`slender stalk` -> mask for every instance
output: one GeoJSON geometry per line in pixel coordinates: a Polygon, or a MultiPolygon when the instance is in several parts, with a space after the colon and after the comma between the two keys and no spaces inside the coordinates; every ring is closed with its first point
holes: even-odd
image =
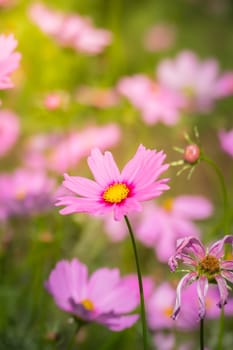
{"type": "Polygon", "coordinates": [[[217,174],[221,187],[222,194],[223,200],[223,212],[224,230],[224,234],[227,234],[228,232],[228,198],[226,186],[224,177],[220,169],[216,163],[211,159],[203,155],[202,154],[201,159],[207,163],[214,169],[216,174],[217,174]]]}
{"type": "Polygon", "coordinates": [[[67,346],[66,350],[72,350],[72,348],[74,344],[76,336],[81,327],[81,323],[77,322],[76,325],[74,333],[73,333],[67,346]]]}
{"type": "Polygon", "coordinates": [[[204,320],[203,317],[200,321],[200,350],[204,350],[204,320]]]}
{"type": "Polygon", "coordinates": [[[145,306],[143,289],[142,278],[140,267],[139,258],[138,256],[136,244],[132,228],[130,224],[129,220],[127,216],[124,216],[128,229],[131,239],[134,253],[137,271],[138,280],[139,286],[140,296],[141,316],[142,325],[143,339],[144,350],[147,350],[147,328],[145,310],[145,306]]]}
{"type": "Polygon", "coordinates": [[[224,328],[225,320],[224,307],[221,308],[221,313],[219,327],[219,332],[217,348],[218,350],[222,350],[223,348],[223,342],[224,328]]]}

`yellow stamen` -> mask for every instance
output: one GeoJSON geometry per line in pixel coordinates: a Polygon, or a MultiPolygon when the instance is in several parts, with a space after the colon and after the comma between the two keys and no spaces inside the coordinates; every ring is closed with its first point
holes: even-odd
{"type": "Polygon", "coordinates": [[[81,303],[84,307],[85,309],[89,311],[93,311],[94,310],[94,306],[91,300],[87,299],[84,299],[81,303]]]}
{"type": "Polygon", "coordinates": [[[124,183],[115,183],[107,188],[103,194],[103,198],[106,202],[113,203],[119,203],[126,199],[128,195],[130,190],[129,189],[124,183]]]}
{"type": "Polygon", "coordinates": [[[23,189],[18,189],[15,194],[15,198],[18,200],[22,200],[25,199],[26,195],[26,191],[23,189]]]}
{"type": "Polygon", "coordinates": [[[209,274],[210,275],[214,275],[215,273],[219,273],[220,269],[220,266],[219,261],[216,257],[211,255],[207,255],[200,261],[199,266],[200,272],[209,274]]]}
{"type": "Polygon", "coordinates": [[[171,212],[173,209],[174,200],[171,198],[166,199],[163,203],[163,207],[167,212],[171,212]]]}
{"type": "Polygon", "coordinates": [[[171,307],[167,307],[163,309],[163,314],[168,317],[172,317],[171,316],[173,312],[173,308],[171,307]]]}

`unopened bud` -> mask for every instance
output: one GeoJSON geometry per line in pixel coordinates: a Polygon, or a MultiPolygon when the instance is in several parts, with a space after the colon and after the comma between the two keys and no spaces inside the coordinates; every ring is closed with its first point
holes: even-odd
{"type": "Polygon", "coordinates": [[[193,164],[197,162],[200,156],[200,148],[195,144],[191,144],[187,146],[186,147],[184,151],[184,160],[188,163],[193,164]]]}

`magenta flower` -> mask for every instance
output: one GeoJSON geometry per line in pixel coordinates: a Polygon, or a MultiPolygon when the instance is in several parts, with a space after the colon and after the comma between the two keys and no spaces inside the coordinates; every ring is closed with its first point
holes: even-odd
{"type": "Polygon", "coordinates": [[[189,272],[182,278],[177,287],[177,293],[175,306],[172,316],[175,320],[180,312],[181,306],[181,295],[183,290],[187,285],[192,283],[197,279],[197,290],[199,301],[199,317],[204,319],[206,311],[206,296],[209,283],[217,283],[219,291],[220,297],[218,304],[219,307],[223,307],[227,302],[228,294],[227,285],[227,281],[233,282],[233,260],[224,260],[224,246],[227,242],[233,245],[233,236],[227,235],[222,239],[214,243],[206,249],[202,244],[199,239],[190,236],[177,241],[177,246],[175,254],[169,258],[169,265],[171,270],[175,271],[178,266],[178,261],[180,261],[185,265],[186,265],[189,272]]]}
{"type": "Polygon", "coordinates": [[[88,159],[88,165],[93,174],[95,181],[80,177],[76,177],[65,174],[65,180],[62,186],[71,193],[58,198],[57,206],[66,206],[59,212],[64,215],[78,212],[84,212],[96,215],[101,215],[106,213],[113,212],[115,220],[119,220],[130,212],[141,211],[141,206],[140,202],[146,201],[158,196],[165,190],[169,188],[166,184],[168,179],[157,180],[160,175],[168,168],[169,164],[162,164],[166,156],[162,151],[151,150],[147,149],[142,145],[140,145],[135,155],[126,165],[121,172],[119,170],[110,152],[101,153],[99,149],[92,150],[91,155],[88,159]]]}
{"type": "Polygon", "coordinates": [[[121,79],[118,83],[118,89],[119,93],[128,98],[131,103],[141,112],[142,118],[146,124],[154,124],[160,122],[164,123],[166,125],[173,125],[177,123],[180,117],[180,112],[184,104],[184,100],[181,94],[177,93],[168,88],[163,86],[155,81],[144,75],[140,74],[130,77],[125,77],[121,79]]]}
{"type": "Polygon", "coordinates": [[[223,130],[220,130],[218,135],[219,137],[221,148],[228,154],[232,157],[233,157],[233,129],[226,131],[222,129],[223,130]]]}
{"type": "Polygon", "coordinates": [[[79,319],[86,322],[95,322],[104,325],[113,331],[120,331],[133,325],[138,319],[138,314],[126,315],[138,306],[139,300],[136,289],[133,291],[127,283],[120,278],[119,269],[114,269],[102,268],[96,271],[88,278],[88,274],[87,267],[76,259],[73,259],[71,262],[63,260],[57,263],[56,267],[52,271],[45,285],[48,291],[53,297],[57,306],[63,310],[72,314],[79,319]]]}
{"type": "Polygon", "coordinates": [[[8,110],[1,110],[0,113],[0,157],[4,156],[12,147],[15,143],[18,137],[19,133],[19,129],[20,129],[18,116],[12,112],[8,110]]]}
{"type": "Polygon", "coordinates": [[[15,40],[13,35],[12,34],[7,36],[3,35],[0,35],[0,90],[12,88],[15,85],[11,82],[10,75],[10,74],[18,68],[21,55],[20,53],[14,51],[17,45],[17,41],[15,40]]]}

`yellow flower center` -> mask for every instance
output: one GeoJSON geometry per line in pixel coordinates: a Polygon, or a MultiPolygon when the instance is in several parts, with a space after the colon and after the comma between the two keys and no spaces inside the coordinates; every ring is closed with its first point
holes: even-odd
{"type": "Polygon", "coordinates": [[[171,198],[166,199],[163,203],[163,207],[167,212],[171,212],[173,210],[173,206],[174,200],[171,198]]]}
{"type": "Polygon", "coordinates": [[[171,316],[173,312],[173,308],[170,306],[167,307],[163,309],[163,314],[168,317],[172,317],[171,316]]]}
{"type": "Polygon", "coordinates": [[[200,261],[199,266],[199,270],[201,274],[206,274],[208,278],[209,277],[213,276],[215,274],[220,272],[220,266],[219,261],[216,257],[211,255],[207,255],[200,261]]]}
{"type": "Polygon", "coordinates": [[[94,306],[91,300],[87,299],[84,299],[81,303],[84,307],[85,309],[89,311],[93,311],[94,310],[94,306]]]}
{"type": "Polygon", "coordinates": [[[17,190],[15,194],[15,198],[18,200],[24,200],[26,196],[26,191],[23,189],[21,188],[17,190]]]}
{"type": "Polygon", "coordinates": [[[124,183],[116,183],[112,185],[111,185],[107,188],[103,194],[103,198],[106,202],[111,203],[119,203],[126,199],[128,195],[130,190],[129,189],[124,183]]]}

